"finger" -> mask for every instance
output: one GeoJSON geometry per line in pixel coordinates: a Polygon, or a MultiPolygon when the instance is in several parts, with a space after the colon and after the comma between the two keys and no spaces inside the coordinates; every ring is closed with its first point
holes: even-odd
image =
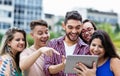
{"type": "Polygon", "coordinates": [[[53,54],[51,50],[49,52],[48,50],[49,56],[50,56],[54,55],[53,54]]]}
{"type": "Polygon", "coordinates": [[[97,66],[95,62],[93,64],[93,69],[96,69],[97,66]]]}
{"type": "Polygon", "coordinates": [[[60,55],[60,53],[54,49],[52,49],[55,54],[60,55]]]}
{"type": "Polygon", "coordinates": [[[47,50],[44,54],[47,56],[52,56],[52,54],[50,50],[47,50]]]}
{"type": "Polygon", "coordinates": [[[62,61],[65,65],[66,63],[66,58],[63,54],[62,56],[62,61]]]}
{"type": "Polygon", "coordinates": [[[78,63],[78,65],[82,71],[84,71],[88,68],[82,63],[78,63]]]}
{"type": "Polygon", "coordinates": [[[63,62],[66,58],[63,54],[62,56],[62,60],[63,62]]]}
{"type": "Polygon", "coordinates": [[[82,72],[82,71],[76,68],[73,69],[77,72],[75,73],[81,74],[82,72]]]}

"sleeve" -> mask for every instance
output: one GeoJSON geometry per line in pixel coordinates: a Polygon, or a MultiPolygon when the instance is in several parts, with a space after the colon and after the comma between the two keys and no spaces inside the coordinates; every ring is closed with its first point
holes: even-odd
{"type": "MultiPolygon", "coordinates": [[[[54,60],[56,56],[55,55],[54,53],[52,57],[46,56],[44,56],[45,61],[44,65],[43,69],[44,68],[45,75],[48,76],[52,76],[49,71],[49,66],[52,65],[56,64],[54,60]]],[[[55,49],[55,41],[56,43],[55,39],[50,41],[49,42],[47,46],[50,47],[51,47],[55,49]]]]}
{"type": "MultiPolygon", "coordinates": [[[[45,62],[44,63],[44,68],[43,66],[44,70],[46,76],[51,76],[51,74],[49,72],[49,67],[50,65],[54,65],[54,58],[55,56],[54,53],[52,57],[46,56],[44,56],[45,61],[44,59],[45,62]]],[[[55,42],[51,41],[50,41],[47,46],[50,47],[54,48],[54,47],[53,43],[55,42]]]]}
{"type": "Polygon", "coordinates": [[[53,64],[52,62],[52,58],[45,56],[45,59],[44,70],[46,76],[51,76],[49,72],[49,66],[53,64]]]}
{"type": "Polygon", "coordinates": [[[90,55],[89,45],[88,47],[88,45],[84,47],[84,51],[85,53],[83,54],[87,55],[90,55]]]}
{"type": "Polygon", "coordinates": [[[10,60],[5,58],[1,58],[0,61],[0,76],[10,76],[10,60]]]}

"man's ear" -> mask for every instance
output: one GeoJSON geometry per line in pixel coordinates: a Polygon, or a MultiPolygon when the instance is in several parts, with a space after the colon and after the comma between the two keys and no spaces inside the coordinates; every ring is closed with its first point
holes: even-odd
{"type": "Polygon", "coordinates": [[[65,29],[65,24],[66,23],[62,22],[62,27],[64,31],[65,29]]]}

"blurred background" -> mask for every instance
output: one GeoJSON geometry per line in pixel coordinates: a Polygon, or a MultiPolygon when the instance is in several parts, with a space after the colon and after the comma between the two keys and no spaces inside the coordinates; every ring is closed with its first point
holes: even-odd
{"type": "Polygon", "coordinates": [[[100,29],[104,30],[109,33],[110,36],[115,45],[117,52],[120,53],[120,12],[119,7],[118,9],[119,4],[118,0],[0,0],[0,42],[1,42],[2,37],[6,31],[8,29],[12,27],[16,27],[24,29],[27,33],[27,36],[28,44],[31,45],[33,44],[33,41],[29,34],[30,30],[29,25],[32,20],[41,19],[43,19],[47,21],[49,25],[50,35],[50,39],[59,37],[60,36],[64,34],[64,31],[62,30],[61,23],[63,22],[66,12],[71,10],[75,10],[79,11],[83,18],[83,20],[85,19],[89,19],[94,21],[96,24],[98,29],[100,29]]]}

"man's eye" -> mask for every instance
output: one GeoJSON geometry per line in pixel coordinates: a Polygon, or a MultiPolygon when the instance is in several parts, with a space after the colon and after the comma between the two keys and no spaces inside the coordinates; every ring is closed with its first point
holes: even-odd
{"type": "Polygon", "coordinates": [[[38,35],[42,35],[44,33],[40,32],[39,31],[38,35]]]}
{"type": "Polygon", "coordinates": [[[72,29],[72,27],[70,26],[67,27],[70,29],[72,29]]]}

